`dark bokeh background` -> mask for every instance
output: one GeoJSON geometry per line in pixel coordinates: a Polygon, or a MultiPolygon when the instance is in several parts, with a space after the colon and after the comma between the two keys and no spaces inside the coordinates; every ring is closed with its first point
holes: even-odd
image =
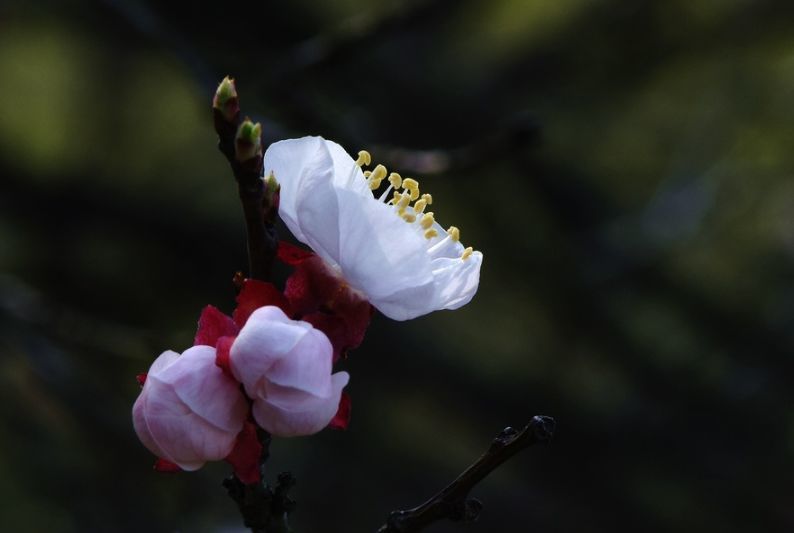
{"type": "Polygon", "coordinates": [[[216,83],[227,73],[237,77],[245,110],[264,124],[268,141],[314,133],[339,141],[353,153],[364,147],[389,168],[420,178],[442,223],[460,226],[465,241],[486,254],[479,293],[468,307],[399,324],[377,316],[363,345],[348,362],[354,408],[350,430],[275,442],[269,475],[289,469],[298,475],[296,532],[373,532],[392,509],[419,504],[475,459],[498,430],[541,413],[556,416],[559,431],[551,447],[526,451],[476,488],[486,509],[476,525],[438,524],[429,531],[631,532],[790,531],[794,526],[794,418],[792,407],[794,372],[794,4],[784,1],[451,0],[216,3],[107,0],[100,2],[3,2],[0,7],[0,525],[3,531],[39,532],[132,531],[241,531],[236,508],[219,487],[227,465],[215,463],[194,474],[159,475],[131,429],[130,409],[139,389],[134,378],[163,350],[189,347],[199,311],[208,302],[232,310],[231,274],[246,265],[242,220],[232,179],[215,145],[208,104],[216,83]]]}

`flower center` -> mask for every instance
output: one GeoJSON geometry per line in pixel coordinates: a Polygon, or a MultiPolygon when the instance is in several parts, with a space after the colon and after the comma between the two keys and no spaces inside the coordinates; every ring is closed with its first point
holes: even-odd
{"type": "MultiPolygon", "coordinates": [[[[373,195],[378,190],[385,178],[388,184],[379,196],[378,200],[394,206],[396,215],[401,217],[406,223],[419,226],[425,238],[433,243],[433,248],[440,247],[448,241],[460,242],[460,230],[454,226],[450,226],[446,231],[446,236],[436,242],[432,242],[440,236],[436,225],[433,212],[425,212],[426,208],[434,202],[431,193],[420,194],[419,182],[411,178],[403,178],[396,172],[389,173],[384,165],[378,164],[371,170],[364,170],[363,174],[373,195]],[[393,190],[393,196],[389,197],[393,190]]],[[[372,160],[369,152],[365,150],[360,150],[355,164],[362,168],[371,165],[372,160]]],[[[467,260],[473,252],[473,247],[466,247],[461,255],[461,260],[467,260]]]]}

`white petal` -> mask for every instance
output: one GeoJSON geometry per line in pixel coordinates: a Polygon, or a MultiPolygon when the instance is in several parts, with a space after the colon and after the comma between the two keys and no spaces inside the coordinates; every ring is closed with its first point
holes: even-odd
{"type": "Polygon", "coordinates": [[[279,183],[281,187],[279,214],[292,233],[303,242],[305,238],[301,232],[296,219],[296,204],[298,199],[304,191],[300,188],[302,180],[307,174],[307,167],[312,159],[306,155],[316,153],[323,143],[323,139],[319,137],[303,137],[303,138],[280,141],[273,144],[266,150],[264,157],[264,172],[266,177],[272,172],[279,183]]]}
{"type": "Polygon", "coordinates": [[[392,207],[375,200],[363,201],[353,192],[338,189],[340,211],[340,265],[343,276],[350,285],[364,293],[377,308],[377,301],[410,287],[419,287],[432,282],[432,275],[423,237],[410,230],[409,225],[399,217],[392,207]]]}
{"type": "Polygon", "coordinates": [[[476,253],[462,264],[460,257],[464,249],[462,244],[446,237],[446,231],[436,222],[433,226],[439,237],[427,240],[419,224],[408,224],[397,215],[394,208],[374,199],[359,167],[341,146],[316,136],[305,138],[280,142],[271,146],[265,154],[265,171],[274,170],[282,185],[280,214],[297,239],[308,245],[330,266],[341,271],[341,276],[385,315],[397,320],[406,320],[440,309],[455,309],[469,301],[477,289],[482,256],[476,253]]]}
{"type": "Polygon", "coordinates": [[[465,260],[458,258],[441,258],[433,261],[436,290],[435,299],[435,309],[457,309],[470,301],[478,289],[481,265],[483,256],[481,252],[475,251],[465,260]]]}
{"type": "Polygon", "coordinates": [[[360,167],[355,162],[347,152],[338,144],[332,141],[324,140],[327,149],[332,159],[334,170],[333,184],[337,188],[343,188],[355,192],[363,197],[368,199],[373,197],[372,193],[360,167]]]}

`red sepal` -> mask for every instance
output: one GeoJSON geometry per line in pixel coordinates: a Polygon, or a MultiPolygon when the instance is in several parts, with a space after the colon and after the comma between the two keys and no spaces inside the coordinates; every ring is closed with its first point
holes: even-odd
{"type": "Polygon", "coordinates": [[[339,293],[345,289],[343,281],[331,271],[319,257],[315,256],[297,263],[294,271],[286,281],[284,293],[296,315],[300,317],[323,308],[327,309],[330,301],[339,293]]]}
{"type": "Polygon", "coordinates": [[[256,434],[256,427],[251,421],[246,421],[242,429],[238,435],[233,450],[225,459],[233,468],[235,474],[244,484],[248,485],[258,483],[261,479],[259,463],[263,448],[256,434]]]}
{"type": "Polygon", "coordinates": [[[286,282],[285,295],[296,313],[293,317],[307,321],[327,335],[334,349],[334,363],[348,351],[359,346],[362,342],[373,312],[372,306],[347,286],[345,282],[326,266],[318,256],[305,260],[296,266],[295,270],[286,282]]]}
{"type": "Polygon", "coordinates": [[[239,328],[242,328],[251,314],[257,309],[264,306],[271,305],[281,308],[288,316],[292,314],[289,303],[283,294],[272,284],[252,279],[246,279],[241,290],[236,299],[238,305],[233,314],[233,320],[239,328]]]}
{"type": "Polygon", "coordinates": [[[329,423],[328,428],[333,429],[338,429],[342,430],[347,429],[351,418],[351,401],[350,397],[346,392],[342,392],[337,413],[329,423]]]}
{"type": "Polygon", "coordinates": [[[158,458],[155,463],[153,467],[155,471],[162,473],[173,473],[183,471],[180,467],[174,463],[162,458],[158,458]]]}
{"type": "Polygon", "coordinates": [[[333,349],[333,363],[346,356],[348,351],[357,348],[362,342],[371,317],[371,307],[368,303],[361,312],[352,313],[347,315],[331,314],[324,312],[314,312],[301,318],[325,334],[331,342],[333,349]]]}
{"type": "Polygon", "coordinates": [[[277,256],[279,260],[288,265],[296,266],[305,260],[314,256],[314,253],[284,241],[279,241],[277,252],[277,256]]]}
{"type": "Polygon", "coordinates": [[[207,305],[202,311],[198,323],[198,328],[194,340],[194,345],[205,345],[215,347],[218,339],[224,336],[235,335],[239,332],[239,329],[233,320],[218,309],[211,305],[207,305]]]}
{"type": "Polygon", "coordinates": [[[141,373],[136,375],[136,379],[139,385],[139,386],[143,387],[147,378],[148,373],[141,373]]]}
{"type": "Polygon", "coordinates": [[[237,336],[225,336],[218,339],[216,346],[216,365],[221,368],[228,377],[235,379],[230,366],[230,350],[233,343],[237,336]]]}

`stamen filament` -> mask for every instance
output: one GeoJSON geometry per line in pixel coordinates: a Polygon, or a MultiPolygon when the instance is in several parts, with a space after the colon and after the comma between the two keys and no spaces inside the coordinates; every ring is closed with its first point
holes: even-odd
{"type": "Polygon", "coordinates": [[[390,184],[386,189],[380,196],[377,200],[382,202],[387,200],[386,199],[393,188],[394,187],[390,184]]]}

